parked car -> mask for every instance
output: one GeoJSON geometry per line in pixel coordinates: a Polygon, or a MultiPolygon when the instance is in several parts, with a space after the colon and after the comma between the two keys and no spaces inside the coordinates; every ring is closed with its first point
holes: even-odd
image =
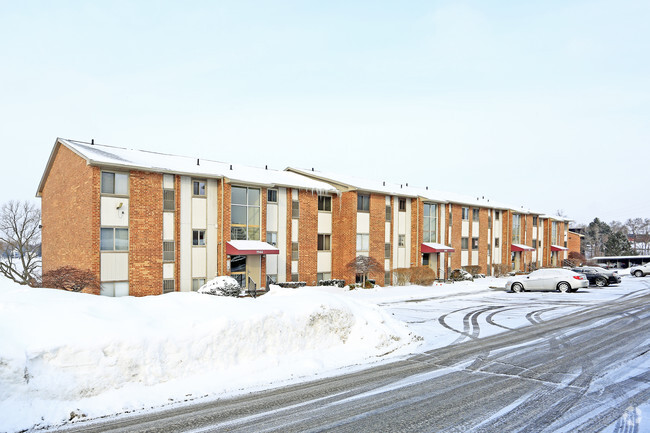
{"type": "Polygon", "coordinates": [[[556,290],[562,292],[574,292],[581,288],[588,288],[589,282],[585,275],[564,269],[556,268],[548,268],[546,269],[539,269],[534,271],[527,275],[516,276],[507,280],[506,285],[506,290],[510,290],[514,292],[519,292],[533,290],[556,290]]]}
{"type": "Polygon", "coordinates": [[[621,278],[616,271],[608,270],[601,267],[583,266],[581,267],[577,267],[572,269],[572,271],[584,274],[587,278],[590,284],[593,284],[599,287],[603,287],[612,284],[617,284],[621,282],[621,278]]]}
{"type": "Polygon", "coordinates": [[[646,263],[646,264],[638,266],[634,266],[630,268],[630,274],[636,277],[642,277],[647,275],[650,274],[650,263],[646,263]]]}

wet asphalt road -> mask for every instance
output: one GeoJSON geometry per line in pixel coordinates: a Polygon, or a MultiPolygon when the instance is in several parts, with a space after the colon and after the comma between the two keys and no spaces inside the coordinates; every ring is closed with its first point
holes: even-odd
{"type": "Polygon", "coordinates": [[[531,326],[511,330],[486,338],[472,338],[475,329],[470,316],[467,329],[457,331],[464,338],[456,344],[424,353],[408,359],[341,376],[231,398],[127,417],[110,418],[103,422],[79,423],[64,431],[103,432],[308,432],[332,431],[341,432],[591,432],[605,430],[618,433],[650,431],[650,418],[644,421],[638,407],[650,401],[650,282],[649,278],[648,284],[638,285],[637,290],[628,292],[616,301],[588,306],[573,314],[547,321],[531,314],[531,326]]]}

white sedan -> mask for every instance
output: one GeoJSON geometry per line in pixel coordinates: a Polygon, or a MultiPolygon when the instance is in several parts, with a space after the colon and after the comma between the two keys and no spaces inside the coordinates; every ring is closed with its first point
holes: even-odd
{"type": "Polygon", "coordinates": [[[642,277],[646,275],[650,274],[650,263],[647,263],[644,265],[630,267],[630,274],[636,277],[642,277]]]}
{"type": "Polygon", "coordinates": [[[569,270],[558,268],[550,268],[546,269],[541,269],[534,271],[527,275],[517,276],[509,279],[506,284],[506,290],[510,290],[514,292],[519,292],[531,290],[556,290],[562,292],[574,292],[581,288],[586,288],[590,285],[588,279],[583,275],[569,270]]]}

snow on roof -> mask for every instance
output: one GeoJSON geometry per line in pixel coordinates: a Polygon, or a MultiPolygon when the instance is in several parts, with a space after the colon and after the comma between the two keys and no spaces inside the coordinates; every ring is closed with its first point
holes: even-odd
{"type": "Polygon", "coordinates": [[[226,178],[232,181],[260,185],[294,187],[304,189],[334,193],[338,191],[330,184],[312,179],[287,171],[253,167],[185,156],[181,156],[88,143],[72,140],[59,138],[57,141],[68,147],[80,156],[87,160],[89,164],[177,174],[215,178],[226,178]]]}
{"type": "MultiPolygon", "coordinates": [[[[335,173],[289,167],[286,170],[306,175],[327,182],[331,182],[348,188],[362,191],[375,192],[390,195],[408,197],[419,197],[436,202],[443,203],[449,203],[464,204],[472,206],[486,207],[498,209],[509,209],[525,213],[529,211],[524,211],[510,205],[493,201],[484,197],[477,197],[419,187],[408,186],[407,184],[400,184],[373,180],[335,173]]],[[[529,212],[537,214],[537,212],[529,212]]]]}

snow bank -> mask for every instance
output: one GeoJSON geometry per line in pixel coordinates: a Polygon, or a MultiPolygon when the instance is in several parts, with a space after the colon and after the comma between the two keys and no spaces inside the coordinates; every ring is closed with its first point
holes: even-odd
{"type": "Polygon", "coordinates": [[[269,294],[256,299],[208,296],[196,293],[177,293],[141,298],[126,297],[112,298],[48,289],[27,288],[0,280],[0,431],[23,429],[39,423],[46,424],[58,423],[75,415],[92,417],[132,410],[205,395],[221,395],[244,388],[252,388],[361,363],[388,354],[406,353],[415,340],[406,326],[376,307],[338,295],[308,289],[294,290],[274,286],[269,294]]]}

